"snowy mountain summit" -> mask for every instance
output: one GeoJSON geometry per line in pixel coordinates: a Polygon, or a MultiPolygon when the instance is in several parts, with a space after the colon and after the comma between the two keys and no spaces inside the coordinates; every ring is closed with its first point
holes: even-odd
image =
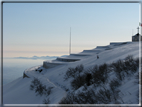
{"type": "Polygon", "coordinates": [[[24,71],[23,76],[4,86],[3,93],[3,98],[4,104],[139,104],[139,81],[138,77],[139,71],[139,42],[123,42],[121,43],[111,43],[107,46],[98,46],[94,49],[90,50],[85,50],[79,53],[75,54],[71,54],[68,56],[63,57],[59,57],[55,60],[48,61],[44,61],[42,65],[37,66],[29,68],[24,71]]]}

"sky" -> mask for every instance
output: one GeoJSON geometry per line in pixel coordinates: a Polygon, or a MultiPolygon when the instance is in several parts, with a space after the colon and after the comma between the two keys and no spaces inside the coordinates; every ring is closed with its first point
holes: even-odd
{"type": "Polygon", "coordinates": [[[109,45],[110,42],[122,42],[131,41],[132,35],[137,33],[137,28],[139,24],[140,17],[139,13],[139,3],[4,3],[3,6],[3,57],[21,57],[44,56],[55,56],[68,55],[69,53],[70,26],[71,28],[71,53],[76,53],[80,52],[84,50],[93,49],[97,47],[95,46],[100,46],[109,45]]]}

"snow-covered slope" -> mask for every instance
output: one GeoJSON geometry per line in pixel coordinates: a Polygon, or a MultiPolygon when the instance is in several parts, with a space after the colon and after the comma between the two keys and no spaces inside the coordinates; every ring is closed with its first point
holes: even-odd
{"type": "MultiPolygon", "coordinates": [[[[71,67],[75,67],[78,65],[83,64],[85,69],[89,68],[95,65],[100,65],[104,63],[108,63],[108,64],[116,61],[120,59],[123,59],[129,55],[133,55],[135,59],[139,57],[139,43],[137,42],[126,42],[124,43],[111,43],[110,45],[106,46],[98,46],[97,48],[90,50],[84,50],[84,51],[77,54],[72,54],[68,56],[64,57],[60,57],[55,60],[49,61],[45,61],[44,60],[43,65],[33,67],[28,69],[24,71],[24,73],[27,77],[24,78],[22,77],[8,84],[3,87],[3,98],[4,104],[43,104],[43,100],[48,97],[50,101],[50,104],[58,104],[61,100],[64,96],[65,97],[68,91],[65,89],[72,90],[71,87],[70,83],[72,79],[71,78],[65,81],[64,77],[68,68],[71,67]],[[53,88],[50,95],[46,97],[45,95],[40,96],[40,95],[35,96],[37,95],[36,94],[33,90],[30,90],[31,81],[35,78],[34,77],[39,79],[44,86],[49,87],[53,87],[53,88]],[[99,57],[99,59],[97,59],[97,54],[99,57]],[[41,73],[39,71],[42,69],[41,73]]],[[[123,91],[129,90],[127,91],[122,94],[126,94],[124,99],[123,100],[128,103],[138,104],[137,103],[136,97],[134,97],[127,92],[131,92],[131,94],[135,94],[138,89],[138,85],[134,85],[132,84],[134,80],[135,79],[131,80],[130,80],[128,84],[126,83],[129,81],[124,81],[125,85],[122,85],[120,89],[123,91]]]]}

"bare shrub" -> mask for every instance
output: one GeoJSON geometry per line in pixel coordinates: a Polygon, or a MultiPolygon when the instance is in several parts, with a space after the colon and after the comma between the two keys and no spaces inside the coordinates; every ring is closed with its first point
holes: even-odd
{"type": "Polygon", "coordinates": [[[139,58],[136,58],[135,61],[138,68],[139,66],[139,58]]]}
{"type": "Polygon", "coordinates": [[[68,68],[68,69],[65,76],[64,77],[65,81],[66,80],[71,77],[75,77],[75,72],[74,68],[68,68]]]}
{"type": "Polygon", "coordinates": [[[35,91],[37,94],[35,95],[38,95],[42,96],[44,92],[44,88],[46,88],[41,84],[40,84],[36,87],[35,91]]]}
{"type": "Polygon", "coordinates": [[[49,104],[50,102],[49,98],[43,100],[43,104],[49,104]]]}
{"type": "Polygon", "coordinates": [[[80,65],[79,65],[74,69],[80,73],[83,71],[84,67],[82,64],[80,65]]]}
{"type": "Polygon", "coordinates": [[[121,85],[121,84],[120,80],[116,79],[112,79],[114,80],[111,80],[110,84],[109,82],[110,89],[114,92],[115,89],[121,85]]]}
{"type": "Polygon", "coordinates": [[[94,93],[96,92],[92,89],[90,89],[84,92],[78,91],[76,94],[72,92],[67,94],[67,96],[61,100],[59,104],[108,104],[113,102],[118,104],[121,102],[117,101],[120,99],[119,94],[120,91],[116,89],[113,93],[111,90],[104,88],[102,90],[101,88],[98,92],[94,93]]]}
{"type": "Polygon", "coordinates": [[[134,82],[135,84],[139,84],[139,72],[135,77],[136,80],[134,82]]]}
{"type": "Polygon", "coordinates": [[[135,73],[137,70],[139,65],[138,62],[139,64],[139,59],[138,58],[134,59],[132,55],[128,55],[125,59],[125,67],[126,65],[127,69],[131,71],[131,73],[135,73]]]}
{"type": "Polygon", "coordinates": [[[84,92],[79,92],[75,98],[75,101],[79,104],[97,104],[98,101],[97,101],[95,92],[91,89],[87,91],[83,93],[84,92]]]}
{"type": "Polygon", "coordinates": [[[30,85],[30,89],[33,90],[40,84],[40,82],[37,78],[33,78],[35,79],[31,82],[33,84],[30,85]]]}
{"type": "Polygon", "coordinates": [[[50,95],[51,93],[51,91],[53,87],[48,87],[47,89],[45,88],[44,92],[46,96],[50,95]]]}
{"type": "Polygon", "coordinates": [[[95,95],[95,92],[91,89],[86,92],[82,92],[78,91],[78,93],[76,95],[72,92],[67,94],[67,96],[61,100],[59,104],[97,104],[97,99],[95,97],[96,93],[95,95]]]}
{"type": "Polygon", "coordinates": [[[85,83],[83,86],[83,91],[86,91],[88,87],[85,83]]]}
{"type": "Polygon", "coordinates": [[[133,56],[134,55],[128,55],[125,59],[125,61],[129,62],[133,62],[134,61],[133,56]]]}
{"type": "Polygon", "coordinates": [[[75,97],[73,92],[69,93],[71,92],[69,92],[66,97],[62,99],[59,103],[60,104],[74,104],[74,101],[75,97]]]}
{"type": "Polygon", "coordinates": [[[46,88],[46,86],[41,84],[41,83],[37,78],[33,78],[35,79],[31,82],[30,89],[36,91],[34,92],[38,94],[35,95],[39,95],[42,96],[43,94],[47,96],[50,95],[51,91],[51,89],[54,87],[50,87],[46,88]]]}
{"type": "Polygon", "coordinates": [[[97,86],[101,84],[101,83],[105,84],[103,83],[107,82],[108,77],[107,68],[108,70],[108,65],[104,63],[105,64],[100,65],[99,67],[97,66],[96,65],[93,69],[92,76],[93,80],[92,80],[95,86],[97,86]]]}
{"type": "Polygon", "coordinates": [[[139,73],[138,71],[136,76],[135,74],[135,79],[134,83],[136,84],[140,84],[141,86],[142,82],[142,72],[140,73],[141,79],[139,79],[139,73]]]}
{"type": "MultiPolygon", "coordinates": [[[[68,78],[72,77],[75,78],[71,81],[71,85],[73,90],[74,91],[83,86],[83,91],[78,91],[76,94],[74,93],[73,92],[68,94],[60,103],[61,104],[107,104],[112,103],[119,104],[124,103],[124,102],[121,97],[122,96],[119,96],[120,91],[118,88],[121,84],[121,83],[127,76],[131,76],[137,71],[138,67],[139,60],[138,58],[134,59],[132,55],[128,55],[124,60],[119,60],[108,65],[108,64],[96,65],[92,68],[85,70],[85,72],[81,73],[83,70],[83,68],[79,71],[77,67],[68,69],[68,75],[66,72],[66,77],[68,78]],[[107,83],[109,78],[107,74],[114,71],[117,78],[110,81],[108,89],[104,88],[106,87],[101,87],[107,83]],[[101,89],[96,92],[92,89],[89,89],[88,86],[92,84],[94,84],[95,88],[98,86],[100,86],[101,89]]],[[[137,80],[139,76],[137,74],[136,78],[137,80]]]]}
{"type": "Polygon", "coordinates": [[[109,104],[107,103],[111,102],[111,94],[112,94],[110,90],[103,88],[105,89],[100,89],[98,93],[97,94],[97,98],[99,102],[99,104],[103,103],[104,104],[109,104]]]}
{"type": "Polygon", "coordinates": [[[89,73],[87,73],[86,76],[86,78],[85,78],[87,86],[91,85],[91,83],[92,75],[89,73]]]}
{"type": "Polygon", "coordinates": [[[68,68],[68,69],[64,77],[65,81],[66,80],[71,77],[75,78],[76,76],[80,76],[80,73],[83,71],[84,67],[82,64],[77,66],[74,68],[70,68],[72,67],[68,68]]]}
{"type": "Polygon", "coordinates": [[[76,90],[77,89],[84,85],[86,82],[85,80],[86,76],[84,75],[80,76],[78,76],[72,81],[71,82],[72,89],[76,90]]]}
{"type": "Polygon", "coordinates": [[[112,67],[113,67],[117,77],[119,79],[122,81],[124,79],[125,75],[125,73],[123,67],[124,69],[123,65],[124,67],[124,62],[122,60],[118,60],[116,63],[112,63],[112,67]]]}

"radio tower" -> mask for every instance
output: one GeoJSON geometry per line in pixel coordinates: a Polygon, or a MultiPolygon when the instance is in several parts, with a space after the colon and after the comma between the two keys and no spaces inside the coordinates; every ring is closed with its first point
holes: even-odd
{"type": "Polygon", "coordinates": [[[71,26],[70,28],[70,35],[69,46],[69,56],[71,53],[71,26]]]}

